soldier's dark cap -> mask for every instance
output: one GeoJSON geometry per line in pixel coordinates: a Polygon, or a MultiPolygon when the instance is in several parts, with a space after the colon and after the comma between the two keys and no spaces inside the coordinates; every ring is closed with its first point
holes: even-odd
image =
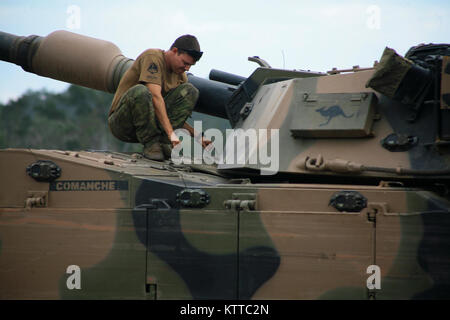
{"type": "Polygon", "coordinates": [[[200,46],[198,41],[196,37],[192,35],[187,34],[182,36],[181,36],[175,40],[176,41],[172,44],[171,48],[175,47],[180,50],[184,51],[197,61],[200,59],[203,53],[200,49],[200,46]]]}

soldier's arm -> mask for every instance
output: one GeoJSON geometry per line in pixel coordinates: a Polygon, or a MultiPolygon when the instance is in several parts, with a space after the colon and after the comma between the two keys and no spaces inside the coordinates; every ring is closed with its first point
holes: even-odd
{"type": "Polygon", "coordinates": [[[165,102],[162,96],[161,90],[161,86],[156,84],[146,83],[146,85],[152,95],[152,100],[154,107],[156,116],[158,120],[162,126],[173,146],[177,145],[180,141],[174,132],[173,128],[168,117],[166,109],[165,102]]]}
{"type": "Polygon", "coordinates": [[[193,138],[194,137],[196,136],[195,133],[194,128],[191,126],[186,122],[185,122],[183,126],[183,128],[187,130],[193,138]]]}
{"type": "Polygon", "coordinates": [[[199,141],[199,143],[201,143],[203,147],[204,148],[210,144],[211,144],[211,141],[203,138],[202,132],[195,132],[194,128],[191,126],[186,122],[185,122],[183,126],[183,128],[187,130],[190,134],[193,137],[199,141]]]}

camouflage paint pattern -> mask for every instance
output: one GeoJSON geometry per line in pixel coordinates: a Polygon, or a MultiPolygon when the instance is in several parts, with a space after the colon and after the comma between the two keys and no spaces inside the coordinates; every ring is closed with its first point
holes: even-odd
{"type": "Polygon", "coordinates": [[[371,186],[313,184],[233,184],[222,178],[206,174],[189,172],[182,168],[116,153],[84,152],[75,153],[58,151],[8,149],[0,151],[1,175],[7,179],[1,186],[0,213],[1,254],[0,265],[0,298],[5,299],[105,299],[125,298],[134,299],[368,299],[370,294],[366,286],[367,266],[375,264],[381,267],[381,289],[376,292],[376,299],[448,298],[450,255],[449,202],[428,191],[389,185],[371,186]],[[368,199],[367,207],[358,212],[340,212],[329,205],[329,200],[337,191],[356,190],[368,199]],[[25,167],[37,160],[51,160],[62,168],[62,176],[53,182],[37,182],[25,173],[25,167]],[[210,195],[210,203],[201,208],[182,207],[176,200],[176,194],[187,188],[202,189],[210,195]],[[29,191],[47,192],[47,206],[26,208],[24,204],[29,191]],[[78,265],[81,270],[81,289],[67,289],[68,265],[78,265]],[[226,208],[223,203],[231,199],[247,199],[249,195],[257,201],[254,210],[243,207],[226,208]],[[123,181],[121,190],[110,190],[98,183],[86,184],[93,181],[123,181]],[[369,214],[375,212],[376,222],[368,220],[369,214]]]}

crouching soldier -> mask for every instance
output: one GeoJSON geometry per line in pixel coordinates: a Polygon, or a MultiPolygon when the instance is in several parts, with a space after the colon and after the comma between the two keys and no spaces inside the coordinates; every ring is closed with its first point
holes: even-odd
{"type": "MultiPolygon", "coordinates": [[[[198,90],[191,84],[187,82],[186,71],[199,60],[202,55],[197,38],[191,35],[185,35],[176,39],[168,51],[157,49],[148,49],[140,54],[131,67],[123,76],[116,92],[109,112],[108,123],[111,131],[115,137],[123,141],[133,143],[139,142],[144,146],[143,153],[146,158],[159,161],[170,158],[171,149],[180,142],[174,130],[180,128],[188,130],[191,136],[199,137],[202,133],[196,133],[186,121],[191,114],[199,96],[198,90]]],[[[211,141],[201,139],[202,146],[206,147],[211,141]]]]}

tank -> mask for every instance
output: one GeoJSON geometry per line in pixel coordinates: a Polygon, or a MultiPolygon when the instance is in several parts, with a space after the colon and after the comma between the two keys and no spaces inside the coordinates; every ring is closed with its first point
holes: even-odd
{"type": "MultiPolygon", "coordinates": [[[[248,58],[260,64],[248,78],[213,69],[208,80],[189,74],[189,81],[199,89],[200,97],[195,110],[229,120],[232,126],[223,148],[219,148],[217,132],[205,130],[205,136],[214,137],[214,162],[181,157],[163,162],[147,160],[140,155],[107,151],[81,151],[18,149],[0,149],[0,299],[290,299],[450,299],[450,197],[448,192],[450,173],[450,46],[443,43],[414,46],[403,56],[388,48],[380,48],[380,61],[372,67],[320,72],[275,69],[258,57],[248,58]]],[[[22,37],[0,32],[0,59],[23,67],[25,71],[111,93],[115,91],[122,76],[133,63],[113,43],[64,31],[56,31],[45,37],[36,36],[22,37]]]]}

